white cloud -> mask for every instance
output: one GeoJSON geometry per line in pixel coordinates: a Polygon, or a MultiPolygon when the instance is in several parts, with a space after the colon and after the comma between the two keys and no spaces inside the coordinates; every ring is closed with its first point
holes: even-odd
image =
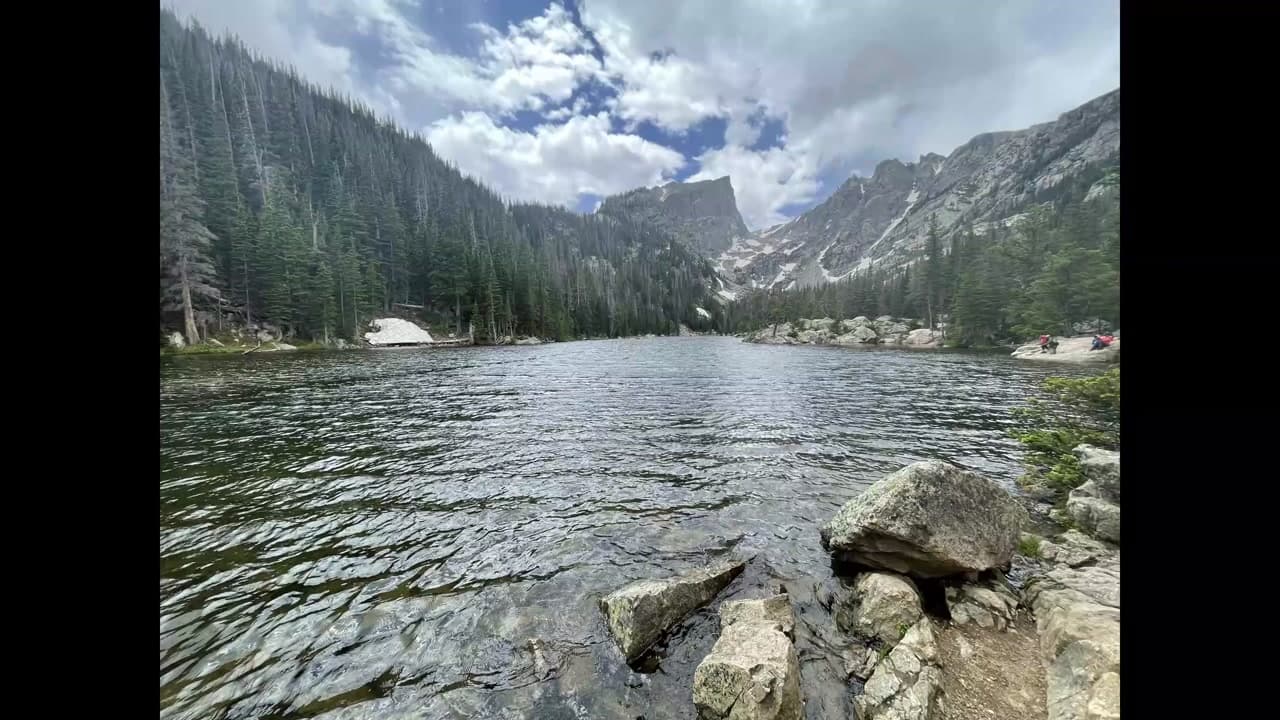
{"type": "MultiPolygon", "coordinates": [[[[446,28],[434,24],[440,16],[404,0],[164,0],[216,32],[230,29],[261,54],[294,65],[307,79],[359,99],[408,128],[429,126],[428,134],[441,155],[514,197],[573,204],[580,192],[606,194],[660,181],[681,165],[678,153],[630,134],[616,133],[579,91],[587,81],[598,80],[617,90],[602,106],[630,132],[645,121],[679,136],[711,116],[726,121],[726,146],[701,153],[696,179],[730,174],[744,218],[755,228],[784,219],[781,208],[817,200],[818,178],[840,177],[853,170],[868,171],[886,157],[912,160],[926,152],[946,153],[978,133],[1039,123],[1119,85],[1118,5],[1112,0],[1041,4],[1030,0],[983,0],[979,4],[931,0],[896,3],[880,0],[738,0],[732,3],[691,3],[680,0],[590,0],[580,5],[582,28],[559,1],[520,23],[478,22],[446,28]],[[764,115],[783,121],[786,133],[781,146],[754,153],[764,115]],[[544,124],[529,133],[503,128],[499,120],[521,109],[542,112],[544,124]],[[593,55],[592,37],[603,53],[603,63],[593,55]]],[[[493,6],[469,3],[461,9],[477,21],[493,6]]]]}
{"type": "Polygon", "coordinates": [[[729,175],[734,188],[736,200],[746,222],[751,229],[761,229],[787,220],[778,210],[789,205],[814,200],[820,186],[816,176],[817,169],[806,153],[776,147],[760,152],[755,152],[736,145],[729,145],[719,149],[707,151],[698,157],[701,168],[690,180],[707,180],[729,175]]]}
{"type": "Polygon", "coordinates": [[[620,90],[618,113],[633,122],[646,119],[660,126],[681,129],[713,116],[727,118],[726,148],[703,155],[702,178],[731,172],[743,214],[751,225],[779,218],[779,209],[810,195],[818,172],[839,175],[893,156],[910,162],[925,152],[946,153],[978,133],[1039,123],[1119,85],[1118,5],[1112,0],[1089,0],[1067,4],[1006,0],[986,0],[979,9],[970,3],[932,2],[889,3],[882,0],[743,0],[732,5],[655,0],[592,0],[583,8],[583,22],[599,38],[606,64],[620,90]],[[781,152],[753,153],[747,150],[760,133],[746,121],[758,106],[785,120],[789,140],[781,152]],[[758,169],[764,176],[743,176],[731,168],[758,169]],[[661,61],[650,59],[653,52],[674,53],[661,61]]]}
{"type": "Polygon", "coordinates": [[[581,194],[609,195],[637,187],[656,184],[670,178],[685,162],[680,153],[636,136],[611,132],[608,115],[576,116],[559,125],[543,124],[529,134],[500,126],[487,113],[466,112],[437,122],[427,129],[428,140],[441,155],[455,162],[462,171],[483,179],[503,195],[510,198],[573,205],[581,194]]]}

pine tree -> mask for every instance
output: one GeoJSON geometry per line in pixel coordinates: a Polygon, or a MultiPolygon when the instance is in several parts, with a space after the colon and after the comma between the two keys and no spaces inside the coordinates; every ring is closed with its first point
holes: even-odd
{"type": "Polygon", "coordinates": [[[182,311],[184,335],[190,345],[202,341],[196,322],[196,311],[202,308],[220,312],[221,293],[216,286],[216,272],[210,258],[213,235],[203,223],[203,203],[195,187],[190,149],[183,146],[179,127],[175,125],[164,76],[162,72],[160,103],[160,237],[162,281],[162,296],[165,308],[182,311]]]}

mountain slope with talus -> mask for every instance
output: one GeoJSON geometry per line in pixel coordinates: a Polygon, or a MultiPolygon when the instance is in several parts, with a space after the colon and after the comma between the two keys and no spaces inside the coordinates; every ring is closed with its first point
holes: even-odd
{"type": "Polygon", "coordinates": [[[833,281],[872,267],[891,268],[911,263],[923,250],[930,217],[935,217],[944,248],[955,234],[967,226],[982,235],[994,224],[1013,225],[1031,207],[1056,201],[1066,189],[1084,183],[1095,184],[1119,163],[1120,127],[1120,95],[1119,88],[1067,112],[1052,121],[1021,130],[980,134],[947,155],[927,154],[911,164],[889,159],[880,163],[868,179],[855,174],[822,203],[789,222],[740,237],[716,258],[719,271],[731,288],[786,288],[810,286],[833,281]]]}

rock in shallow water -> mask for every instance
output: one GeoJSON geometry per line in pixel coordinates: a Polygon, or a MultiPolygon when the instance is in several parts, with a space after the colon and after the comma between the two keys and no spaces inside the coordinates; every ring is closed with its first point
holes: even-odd
{"type": "Polygon", "coordinates": [[[1014,554],[1022,527],[1029,520],[1026,512],[1005,490],[981,476],[941,461],[916,462],[882,479],[848,503],[821,530],[822,545],[849,562],[925,578],[986,570],[1007,565],[1014,554]]]}
{"type": "Polygon", "coordinates": [[[600,603],[608,627],[618,646],[629,662],[638,658],[672,626],[690,613],[708,602],[743,571],[745,561],[727,561],[709,567],[674,577],[656,580],[647,579],[634,582],[604,597],[600,603]]]}
{"type": "Polygon", "coordinates": [[[720,609],[722,632],[714,647],[694,671],[693,699],[700,718],[738,720],[799,720],[803,713],[799,682],[799,662],[794,646],[787,633],[794,625],[794,615],[787,595],[779,595],[766,599],[723,602],[720,609]]]}

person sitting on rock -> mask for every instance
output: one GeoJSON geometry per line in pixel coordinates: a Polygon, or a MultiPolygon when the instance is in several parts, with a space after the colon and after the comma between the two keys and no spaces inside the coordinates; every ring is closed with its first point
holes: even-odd
{"type": "Polygon", "coordinates": [[[1113,343],[1114,337],[1110,335],[1095,335],[1091,345],[1090,350],[1101,350],[1113,343]]]}
{"type": "Polygon", "coordinates": [[[1039,338],[1040,349],[1042,353],[1048,352],[1051,338],[1048,334],[1042,334],[1039,338]]]}

